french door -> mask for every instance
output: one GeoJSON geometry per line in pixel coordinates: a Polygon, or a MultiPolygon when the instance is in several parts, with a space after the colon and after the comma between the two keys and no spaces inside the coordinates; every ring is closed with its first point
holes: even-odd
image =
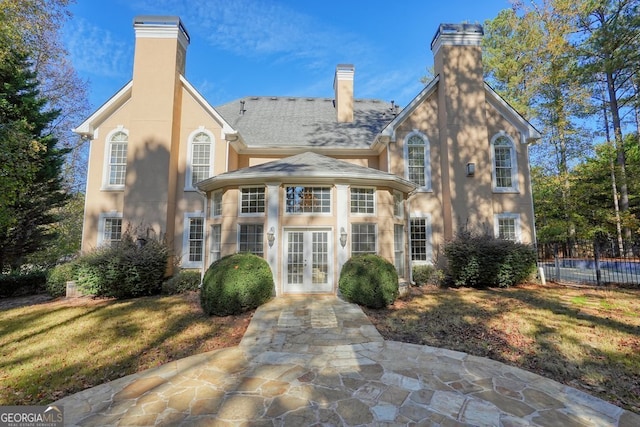
{"type": "Polygon", "coordinates": [[[333,258],[331,235],[331,229],[285,229],[284,256],[284,293],[326,293],[333,292],[333,270],[332,266],[333,258]]]}

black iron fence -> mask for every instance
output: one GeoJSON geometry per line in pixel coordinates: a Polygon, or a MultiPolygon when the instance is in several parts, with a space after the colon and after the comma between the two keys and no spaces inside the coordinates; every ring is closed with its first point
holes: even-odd
{"type": "Polygon", "coordinates": [[[538,263],[547,281],[567,282],[598,285],[615,284],[640,286],[640,241],[619,241],[615,239],[599,239],[591,241],[582,240],[578,241],[543,243],[538,242],[538,263]]]}

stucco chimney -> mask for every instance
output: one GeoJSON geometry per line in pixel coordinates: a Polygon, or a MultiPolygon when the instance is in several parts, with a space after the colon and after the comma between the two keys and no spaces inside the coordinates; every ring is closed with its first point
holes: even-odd
{"type": "Polygon", "coordinates": [[[350,64],[337,64],[334,80],[335,105],[337,121],[340,123],[349,122],[353,122],[354,115],[353,114],[353,90],[354,74],[355,70],[354,65],[350,64]]]}
{"type": "Polygon", "coordinates": [[[479,24],[440,24],[431,42],[431,47],[434,57],[434,70],[436,75],[441,74],[443,63],[442,57],[447,47],[455,47],[467,46],[473,48],[481,55],[481,46],[483,35],[483,27],[479,24]]]}
{"type": "Polygon", "coordinates": [[[438,84],[438,124],[441,147],[440,163],[442,170],[443,230],[445,239],[453,238],[456,231],[469,224],[492,224],[493,220],[492,166],[489,145],[486,110],[485,87],[483,78],[482,49],[481,45],[483,34],[482,26],[477,24],[441,24],[430,45],[434,55],[434,70],[439,79],[438,84]],[[466,174],[466,163],[474,163],[476,171],[472,179],[466,174]]]}

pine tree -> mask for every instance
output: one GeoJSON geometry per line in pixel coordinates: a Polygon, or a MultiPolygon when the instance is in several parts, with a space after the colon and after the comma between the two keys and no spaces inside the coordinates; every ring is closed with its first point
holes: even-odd
{"type": "Polygon", "coordinates": [[[15,270],[21,266],[25,257],[43,248],[56,235],[50,225],[58,221],[53,210],[64,205],[69,197],[62,190],[61,170],[68,150],[57,148],[57,140],[50,132],[50,124],[58,117],[59,112],[47,108],[47,100],[40,95],[38,82],[26,55],[11,50],[0,64],[0,268],[15,270]]]}

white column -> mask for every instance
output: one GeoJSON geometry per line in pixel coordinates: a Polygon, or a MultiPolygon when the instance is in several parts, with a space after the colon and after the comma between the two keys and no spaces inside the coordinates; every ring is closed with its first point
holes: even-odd
{"type": "Polygon", "coordinates": [[[344,248],[340,243],[340,235],[343,231],[349,234],[348,213],[348,192],[349,186],[341,184],[336,184],[336,190],[337,194],[336,207],[337,210],[336,215],[337,220],[336,239],[337,257],[338,263],[336,273],[337,271],[338,279],[342,268],[348,259],[350,240],[350,236],[347,237],[347,241],[344,248]]]}
{"type": "Polygon", "coordinates": [[[279,191],[280,183],[267,183],[267,217],[265,235],[273,230],[275,239],[273,245],[267,245],[266,259],[272,271],[277,296],[281,294],[281,287],[278,282],[278,251],[283,238],[279,225],[279,191]]]}

